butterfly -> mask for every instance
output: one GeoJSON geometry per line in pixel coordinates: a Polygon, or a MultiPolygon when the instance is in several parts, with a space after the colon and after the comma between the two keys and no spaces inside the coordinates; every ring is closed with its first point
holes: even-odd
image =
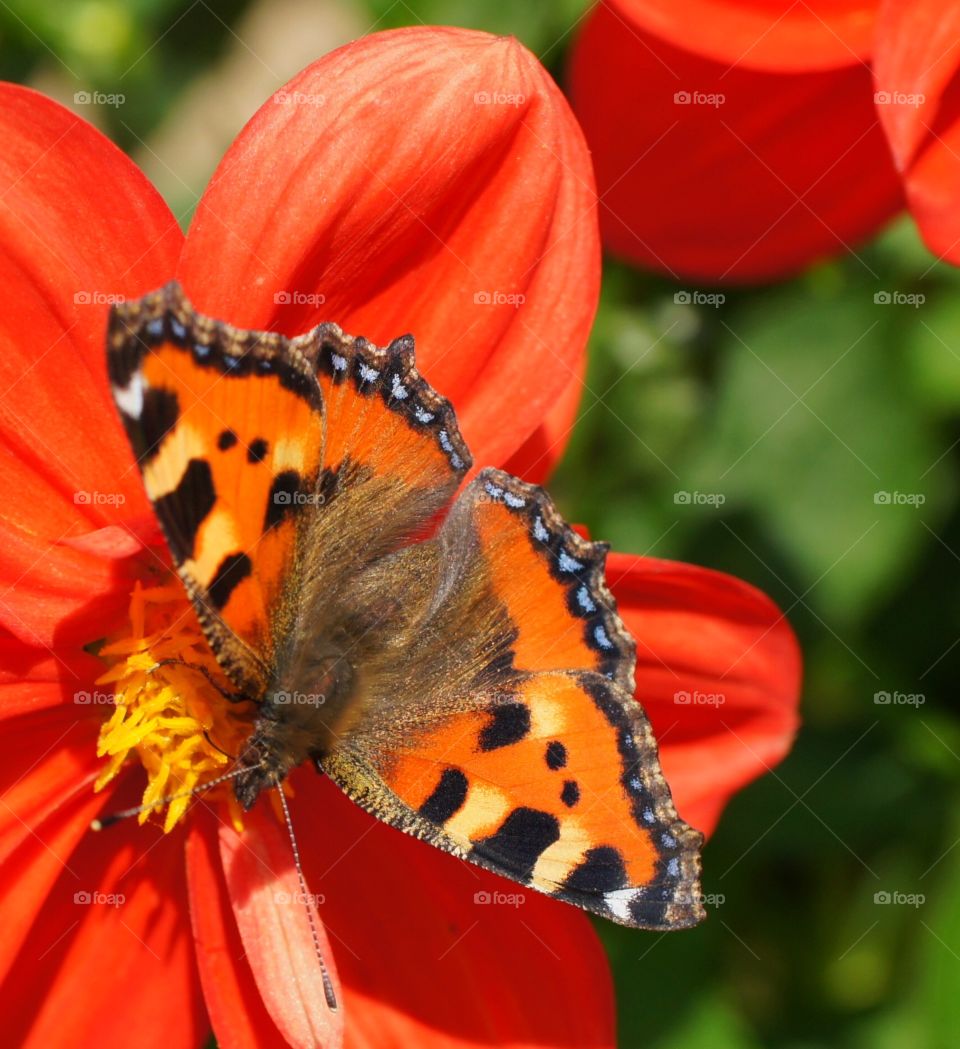
{"type": "Polygon", "coordinates": [[[176,282],[137,300],[112,307],[106,361],[113,395],[174,564],[235,697],[256,703],[256,717],[232,786],[244,810],[301,764],[310,761],[365,810],[394,827],[519,883],[624,925],[661,930],[691,926],[703,917],[699,888],[701,835],[677,817],[647,718],[634,698],[635,642],[622,623],[603,575],[607,546],[583,538],[566,524],[545,491],[496,469],[484,469],[464,485],[473,464],[450,404],[419,375],[409,334],[381,348],[328,322],[297,338],[235,328],[195,312],[176,282]]]}

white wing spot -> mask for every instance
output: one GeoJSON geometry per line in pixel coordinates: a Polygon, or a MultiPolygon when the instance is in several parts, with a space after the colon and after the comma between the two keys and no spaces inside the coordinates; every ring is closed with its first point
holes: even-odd
{"type": "Polygon", "coordinates": [[[380,372],[366,364],[361,363],[359,369],[359,373],[362,380],[366,382],[374,382],[379,376],[380,372]]]}
{"type": "Polygon", "coordinates": [[[139,419],[142,413],[144,398],[144,390],[147,384],[140,372],[135,372],[131,377],[127,387],[113,386],[113,392],[114,398],[121,411],[130,418],[139,419]]]}
{"type": "Polygon", "coordinates": [[[148,334],[152,337],[156,338],[162,336],[163,332],[163,317],[150,319],[146,326],[148,334]]]}
{"type": "Polygon", "coordinates": [[[643,815],[644,821],[651,824],[655,822],[655,815],[653,811],[649,808],[644,810],[643,815]]]}
{"type": "Polygon", "coordinates": [[[422,406],[417,405],[414,412],[416,419],[423,424],[428,424],[435,418],[434,413],[429,412],[422,407],[422,406]]]}
{"type": "Polygon", "coordinates": [[[533,529],[535,538],[541,542],[545,542],[550,539],[550,534],[544,525],[541,517],[537,516],[535,520],[533,529]]]}
{"type": "Polygon", "coordinates": [[[401,381],[399,375],[394,374],[392,378],[392,388],[391,393],[393,397],[399,400],[403,400],[407,398],[410,393],[401,381]]]}
{"type": "Polygon", "coordinates": [[[331,362],[334,369],[339,372],[346,371],[348,363],[347,359],[343,356],[332,352],[331,357],[331,362]]]}
{"type": "Polygon", "coordinates": [[[675,848],[677,844],[676,839],[671,834],[664,832],[661,836],[661,843],[667,848],[675,848]]]}
{"type": "Polygon", "coordinates": [[[504,500],[507,505],[512,508],[517,509],[521,508],[526,505],[526,500],[523,498],[511,492],[507,491],[504,496],[504,500]]]}
{"type": "Polygon", "coordinates": [[[170,321],[171,329],[174,336],[178,339],[185,339],[187,331],[186,327],[177,318],[172,317],[170,321]]]}
{"type": "Polygon", "coordinates": [[[565,551],[561,550],[559,558],[559,566],[561,571],[566,572],[574,572],[583,568],[582,564],[572,557],[565,551]]]}
{"type": "Polygon", "coordinates": [[[504,491],[502,488],[495,485],[491,482],[487,481],[484,486],[484,487],[487,492],[494,500],[498,501],[504,496],[504,491]]]}
{"type": "Polygon", "coordinates": [[[589,592],[586,585],[582,585],[577,592],[577,600],[580,605],[586,612],[591,613],[596,610],[596,605],[590,596],[589,592]]]}
{"type": "Polygon", "coordinates": [[[679,860],[675,857],[670,860],[667,865],[667,871],[669,876],[674,878],[679,877],[680,871],[679,860]]]}
{"type": "Polygon", "coordinates": [[[602,648],[607,649],[611,649],[614,647],[605,630],[602,625],[598,625],[594,631],[594,637],[598,645],[602,648]]]}
{"type": "Polygon", "coordinates": [[[631,918],[629,906],[636,895],[636,890],[632,888],[623,888],[610,891],[604,894],[604,903],[610,911],[623,921],[629,921],[631,918]]]}

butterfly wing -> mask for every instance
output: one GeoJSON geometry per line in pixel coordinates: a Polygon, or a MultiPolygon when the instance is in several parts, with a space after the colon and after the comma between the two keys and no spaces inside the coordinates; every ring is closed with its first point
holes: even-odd
{"type": "Polygon", "coordinates": [[[407,650],[373,671],[367,681],[369,710],[322,761],[324,770],[355,800],[390,824],[521,883],[629,926],[664,929],[693,925],[703,917],[698,884],[700,835],[678,819],[661,771],[650,726],[631,694],[635,649],[603,581],[604,547],[585,541],[566,526],[544,492],[497,471],[486,470],[460,496],[435,544],[437,589],[410,635],[407,650]]]}
{"type": "Polygon", "coordinates": [[[315,375],[315,345],[309,337],[290,341],[276,334],[240,331],[196,314],[175,283],[144,298],[113,308],[108,335],[108,371],[114,397],[172,556],[219,661],[238,687],[256,698],[267,685],[289,606],[285,591],[298,557],[298,522],[315,503],[324,436],[322,395],[315,375]]]}

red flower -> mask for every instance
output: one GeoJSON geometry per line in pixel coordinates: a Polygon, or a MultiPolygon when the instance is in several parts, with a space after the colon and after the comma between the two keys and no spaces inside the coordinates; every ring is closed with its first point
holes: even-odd
{"type": "MultiPolygon", "coordinates": [[[[143,624],[143,578],[168,579],[166,554],[107,390],[103,338],[109,296],[136,296],[177,274],[200,309],[239,324],[299,332],[324,317],[380,340],[410,329],[417,335],[422,371],[454,401],[479,464],[523,460],[532,470],[555,458],[597,298],[598,250],[589,161],[577,128],[553,83],[518,44],[463,30],[417,29],[374,36],[325,57],[267,103],[237,139],[212,181],[187,238],[142,174],[92,128],[45,98],[21,87],[1,86],[0,270],[8,302],[0,317],[0,692],[5,748],[0,774],[1,1000],[10,1045],[201,1046],[212,1027],[223,1048],[321,1044],[337,1033],[314,1029],[318,988],[302,908],[281,907],[278,897],[298,891],[287,843],[265,803],[254,810],[241,836],[205,798],[170,833],[129,819],[98,837],[87,832],[91,818],[137,802],[144,774],[131,763],[98,795],[97,738],[108,714],[97,685],[118,636],[143,624]],[[501,94],[523,99],[516,107],[488,102],[501,94]]],[[[473,896],[498,880],[379,824],[309,770],[299,770],[292,805],[309,885],[326,899],[320,909],[344,996],[347,1045],[609,1045],[614,1038],[611,987],[602,949],[585,916],[546,898],[527,899],[521,922],[510,908],[487,908],[479,921],[473,896]]],[[[641,644],[638,694],[651,708],[682,814],[711,827],[727,794],[781,756],[792,734],[800,665],[791,632],[770,601],[738,582],[692,567],[622,557],[611,564],[610,578],[641,644]],[[721,708],[675,701],[683,690],[725,696],[721,708]]]]}
{"type": "MultiPolygon", "coordinates": [[[[573,102],[593,153],[601,202],[600,219],[605,242],[618,256],[677,277],[742,282],[784,277],[823,257],[856,247],[902,206],[902,190],[881,125],[897,107],[874,105],[874,86],[868,62],[874,45],[874,4],[860,0],[822,0],[818,3],[757,3],[744,0],[603,0],[591,15],[576,46],[570,71],[573,102]],[[610,67],[629,71],[629,76],[609,77],[610,67]]],[[[881,89],[881,54],[891,43],[885,32],[896,19],[908,24],[897,35],[915,68],[906,81],[921,77],[923,62],[917,51],[928,30],[915,23],[915,6],[892,1],[876,26],[877,87],[881,89]]]]}

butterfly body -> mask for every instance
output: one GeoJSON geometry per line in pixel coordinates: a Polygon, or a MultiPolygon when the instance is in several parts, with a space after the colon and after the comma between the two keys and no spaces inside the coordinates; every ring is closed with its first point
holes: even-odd
{"type": "Polygon", "coordinates": [[[450,405],[419,377],[409,336],[381,348],[327,323],[292,341],[271,333],[243,332],[195,313],[175,284],[113,311],[108,341],[109,373],[117,404],[178,571],[225,675],[258,708],[234,788],[244,809],[305,761],[312,761],[356,802],[388,824],[516,881],[627,925],[664,930],[694,924],[703,917],[698,885],[700,835],[678,819],[660,769],[653,734],[633,695],[635,648],[603,579],[606,548],[571,531],[543,490],[490,468],[460,488],[472,462],[450,405]]]}

